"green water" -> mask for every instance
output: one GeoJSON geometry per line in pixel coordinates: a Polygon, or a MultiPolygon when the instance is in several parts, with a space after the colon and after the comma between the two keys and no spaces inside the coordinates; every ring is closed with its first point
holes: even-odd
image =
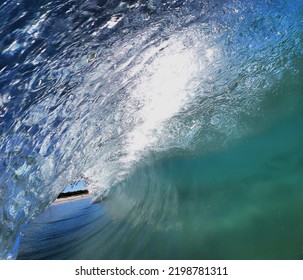
{"type": "MultiPolygon", "coordinates": [[[[221,259],[302,259],[303,255],[303,203],[303,148],[303,114],[302,89],[300,81],[294,85],[286,83],[264,101],[260,106],[258,116],[250,119],[253,131],[218,148],[208,152],[194,152],[189,156],[168,155],[165,159],[157,160],[138,172],[127,182],[115,190],[109,200],[105,202],[113,219],[127,221],[133,230],[125,236],[136,236],[135,240],[145,243],[145,251],[140,250],[132,257],[139,258],[221,259]],[[142,224],[146,228],[147,233],[143,234],[142,224]],[[132,235],[138,230],[138,235],[132,235]]],[[[127,237],[122,243],[128,243],[131,248],[134,244],[127,237]]]]}
{"type": "Polygon", "coordinates": [[[245,115],[239,117],[248,132],[240,137],[231,138],[213,146],[208,150],[198,146],[191,152],[175,151],[157,154],[144,159],[138,166],[135,172],[122,183],[111,190],[107,198],[97,208],[95,204],[72,202],[73,215],[63,215],[69,208],[68,202],[56,212],[54,208],[50,208],[48,213],[31,227],[28,236],[21,245],[20,258],[91,259],[303,259],[303,190],[302,186],[303,178],[303,88],[301,80],[290,75],[281,86],[266,95],[253,116],[245,115]]]}

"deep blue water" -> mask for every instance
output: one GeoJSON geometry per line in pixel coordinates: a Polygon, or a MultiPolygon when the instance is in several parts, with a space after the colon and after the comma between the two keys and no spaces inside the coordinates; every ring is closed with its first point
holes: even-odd
{"type": "Polygon", "coordinates": [[[0,258],[15,258],[20,243],[19,258],[94,259],[302,259],[303,234],[302,206],[303,148],[303,5],[302,1],[266,0],[207,0],[139,0],[39,0],[0,1],[0,96],[0,258]],[[86,200],[55,205],[51,204],[65,187],[76,185],[83,181],[92,196],[93,205],[86,200]]]}
{"type": "Polygon", "coordinates": [[[58,259],[77,258],[81,259],[82,255],[81,251],[85,251],[85,244],[94,231],[94,223],[105,222],[106,218],[106,213],[100,204],[90,204],[90,199],[86,198],[69,202],[66,202],[55,204],[49,207],[47,211],[42,214],[24,228],[18,259],[58,259]]]}

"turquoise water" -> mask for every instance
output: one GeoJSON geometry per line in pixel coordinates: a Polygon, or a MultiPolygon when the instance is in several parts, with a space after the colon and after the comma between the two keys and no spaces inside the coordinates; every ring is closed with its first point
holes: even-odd
{"type": "Polygon", "coordinates": [[[124,184],[115,188],[104,203],[91,204],[89,199],[81,200],[53,205],[40,217],[29,226],[21,243],[19,258],[24,259],[302,259],[303,233],[302,203],[303,195],[302,183],[303,153],[301,148],[303,137],[303,118],[302,103],[291,104],[291,107],[253,135],[240,140],[216,151],[200,155],[182,156],[167,155],[165,159],[157,160],[140,169],[124,184]]]}
{"type": "Polygon", "coordinates": [[[302,205],[303,149],[303,5],[302,1],[221,0],[153,1],[48,0],[30,1],[18,0],[18,5],[8,1],[0,4],[0,18],[4,23],[0,30],[0,258],[15,258],[19,247],[18,258],[91,259],[302,259],[303,235],[302,205]],[[87,200],[51,205],[66,186],[74,186],[83,182],[91,194],[93,204],[87,200]]]}

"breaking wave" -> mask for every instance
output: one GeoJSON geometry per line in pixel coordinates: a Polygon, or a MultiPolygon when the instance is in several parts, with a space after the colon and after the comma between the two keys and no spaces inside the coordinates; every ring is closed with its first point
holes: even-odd
{"type": "Polygon", "coordinates": [[[0,258],[12,257],[14,244],[22,225],[41,212],[55,199],[65,186],[84,181],[95,202],[103,201],[114,219],[126,220],[134,225],[145,223],[150,224],[156,230],[181,229],[190,212],[180,211],[180,205],[197,204],[207,190],[223,184],[228,188],[228,182],[236,181],[252,175],[247,171],[241,172],[242,161],[236,162],[234,167],[242,174],[239,178],[228,169],[229,179],[220,181],[220,172],[208,172],[221,164],[210,156],[263,131],[291,107],[295,113],[301,105],[303,48],[302,1],[250,1],[214,0],[162,1],[158,0],[140,1],[91,0],[77,1],[42,0],[38,1],[17,0],[4,2],[0,7],[1,28],[0,85],[0,185],[0,258]]]}

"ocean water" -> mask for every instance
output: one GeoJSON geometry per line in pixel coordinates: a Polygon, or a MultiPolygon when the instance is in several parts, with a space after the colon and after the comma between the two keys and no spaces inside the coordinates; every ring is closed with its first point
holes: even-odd
{"type": "Polygon", "coordinates": [[[302,259],[303,247],[302,190],[303,164],[303,3],[299,0],[292,1],[280,0],[257,1],[208,0],[168,1],[44,0],[36,1],[16,0],[0,2],[0,18],[4,23],[0,29],[0,258],[53,259],[302,259]],[[66,186],[72,186],[83,181],[93,198],[54,205],[50,204],[66,186]]]}
{"type": "Polygon", "coordinates": [[[24,232],[19,251],[18,259],[303,259],[302,248],[303,220],[300,214],[302,208],[303,191],[301,187],[303,158],[300,148],[302,141],[303,112],[294,118],[278,122],[262,133],[225,150],[204,157],[168,157],[155,165],[144,168],[130,179],[133,184],[120,186],[109,199],[101,203],[92,204],[90,199],[82,199],[50,206],[47,211],[28,225],[24,232]],[[150,191],[150,184],[156,187],[150,191]],[[274,141],[281,138],[281,142],[274,141]]]}

